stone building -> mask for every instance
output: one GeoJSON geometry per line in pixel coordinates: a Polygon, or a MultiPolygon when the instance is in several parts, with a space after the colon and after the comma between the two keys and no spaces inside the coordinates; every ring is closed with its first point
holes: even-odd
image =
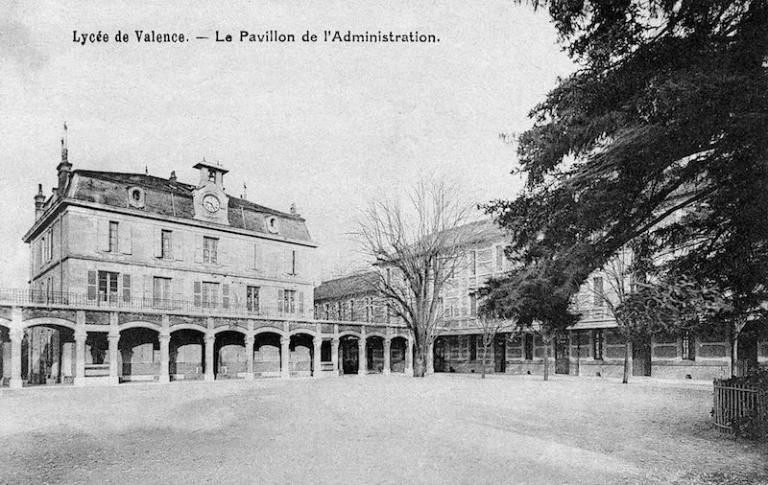
{"type": "MultiPolygon", "coordinates": [[[[30,246],[30,278],[28,290],[0,290],[0,383],[13,386],[60,383],[93,384],[133,380],[251,378],[255,376],[332,375],[338,371],[337,350],[341,336],[366,334],[360,323],[345,332],[336,322],[318,323],[314,318],[310,268],[316,244],[312,241],[303,218],[294,211],[280,212],[228,194],[223,183],[227,169],[204,160],[194,165],[200,176],[196,184],[179,181],[173,171],[167,179],[144,174],[73,170],[64,141],[61,161],[57,167],[58,185],[48,197],[40,186],[35,197],[35,222],[22,239],[30,246]]],[[[372,328],[370,333],[389,337],[403,331],[384,325],[372,328]]]]}
{"type": "MultiPolygon", "coordinates": [[[[454,372],[479,373],[482,369],[483,337],[477,322],[477,291],[489,277],[498,276],[512,268],[504,255],[505,238],[499,229],[486,220],[477,236],[465,249],[463,260],[441,296],[444,311],[442,325],[428,363],[428,372],[454,372]]],[[[568,333],[551,344],[550,361],[552,372],[572,375],[618,377],[623,373],[624,341],[618,331],[616,322],[608,310],[605,299],[610,296],[609,276],[616,277],[607,267],[591,274],[573,301],[574,310],[582,316],[568,333]]],[[[725,336],[684,333],[677,335],[657,335],[633,344],[634,375],[668,378],[712,379],[730,373],[730,346],[725,336]]],[[[371,301],[380,308],[386,308],[377,299],[374,288],[362,284],[367,280],[359,274],[323,283],[316,291],[315,312],[328,318],[346,317],[355,319],[376,318],[386,322],[386,312],[381,310],[365,311],[371,301]]],[[[541,336],[534,330],[505,332],[498,335],[489,347],[485,371],[518,374],[542,374],[546,346],[541,336]]],[[[768,364],[768,336],[759,322],[754,322],[745,329],[739,341],[739,367],[746,368],[768,364]]]]}

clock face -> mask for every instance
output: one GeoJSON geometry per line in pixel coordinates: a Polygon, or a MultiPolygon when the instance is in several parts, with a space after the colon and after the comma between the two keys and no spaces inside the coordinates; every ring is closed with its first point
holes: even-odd
{"type": "Polygon", "coordinates": [[[211,213],[214,213],[220,210],[220,203],[218,198],[213,195],[206,195],[203,199],[202,204],[205,209],[211,213]]]}

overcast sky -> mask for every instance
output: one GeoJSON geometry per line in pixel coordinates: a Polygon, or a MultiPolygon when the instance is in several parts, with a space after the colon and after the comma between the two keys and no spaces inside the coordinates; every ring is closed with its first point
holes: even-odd
{"type": "Polygon", "coordinates": [[[229,194],[240,196],[245,181],[251,201],[285,211],[295,202],[319,247],[314,265],[316,279],[353,267],[355,243],[347,234],[354,228],[355,211],[374,195],[408,185],[429,174],[460,182],[466,194],[476,201],[513,197],[521,182],[509,173],[517,166],[514,146],[499,141],[499,133],[519,133],[530,125],[527,113],[573,66],[558,45],[547,14],[509,0],[466,2],[456,0],[427,2],[235,2],[141,1],[105,3],[5,2],[0,7],[0,195],[0,287],[24,287],[28,278],[28,251],[20,238],[33,222],[33,196],[40,182],[47,194],[55,184],[63,121],[69,125],[69,152],[74,168],[148,173],[166,178],[175,169],[181,181],[195,183],[198,175],[190,167],[203,158],[219,161],[231,171],[224,180],[229,194]],[[112,37],[118,29],[131,32],[135,29],[182,32],[189,36],[275,29],[300,36],[305,30],[382,31],[434,33],[440,37],[440,44],[227,44],[196,40],[179,45],[115,44],[80,45],[72,42],[73,32],[108,32],[112,37]]]}

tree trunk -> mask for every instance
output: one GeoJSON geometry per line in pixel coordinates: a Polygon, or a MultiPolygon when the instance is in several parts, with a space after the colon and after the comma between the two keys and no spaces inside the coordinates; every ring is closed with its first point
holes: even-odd
{"type": "Polygon", "coordinates": [[[544,340],[545,345],[544,360],[544,368],[543,377],[544,381],[548,381],[549,373],[549,361],[550,349],[551,341],[544,340]]]}
{"type": "Polygon", "coordinates": [[[487,355],[487,346],[483,346],[482,366],[481,373],[481,377],[483,380],[486,376],[487,355]]]}
{"type": "Polygon", "coordinates": [[[424,377],[426,373],[426,351],[421,343],[414,346],[415,353],[413,361],[413,377],[424,377]]]}
{"type": "Polygon", "coordinates": [[[627,384],[632,373],[633,366],[632,353],[632,340],[629,338],[626,339],[625,345],[624,368],[622,384],[627,384]]]}
{"type": "Polygon", "coordinates": [[[736,377],[738,373],[738,335],[736,332],[732,332],[731,345],[731,377],[736,377]]]}

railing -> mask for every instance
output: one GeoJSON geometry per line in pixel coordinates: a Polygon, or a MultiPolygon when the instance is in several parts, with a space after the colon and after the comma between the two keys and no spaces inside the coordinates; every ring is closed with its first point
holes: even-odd
{"type": "Polygon", "coordinates": [[[755,388],[748,384],[737,382],[732,379],[714,379],[713,409],[712,413],[715,426],[725,433],[748,436],[756,438],[768,438],[768,390],[755,388]]]}
{"type": "Polygon", "coordinates": [[[231,298],[226,302],[221,299],[214,301],[197,300],[148,298],[138,297],[124,298],[125,295],[117,293],[93,295],[74,292],[59,292],[0,288],[0,305],[23,306],[62,306],[83,309],[102,309],[135,311],[156,310],[188,314],[233,315],[257,318],[282,318],[313,319],[313,311],[311,305],[306,305],[305,310],[301,312],[299,303],[280,305],[275,303],[270,305],[260,302],[258,306],[252,303],[244,303],[235,298],[231,298]]]}

